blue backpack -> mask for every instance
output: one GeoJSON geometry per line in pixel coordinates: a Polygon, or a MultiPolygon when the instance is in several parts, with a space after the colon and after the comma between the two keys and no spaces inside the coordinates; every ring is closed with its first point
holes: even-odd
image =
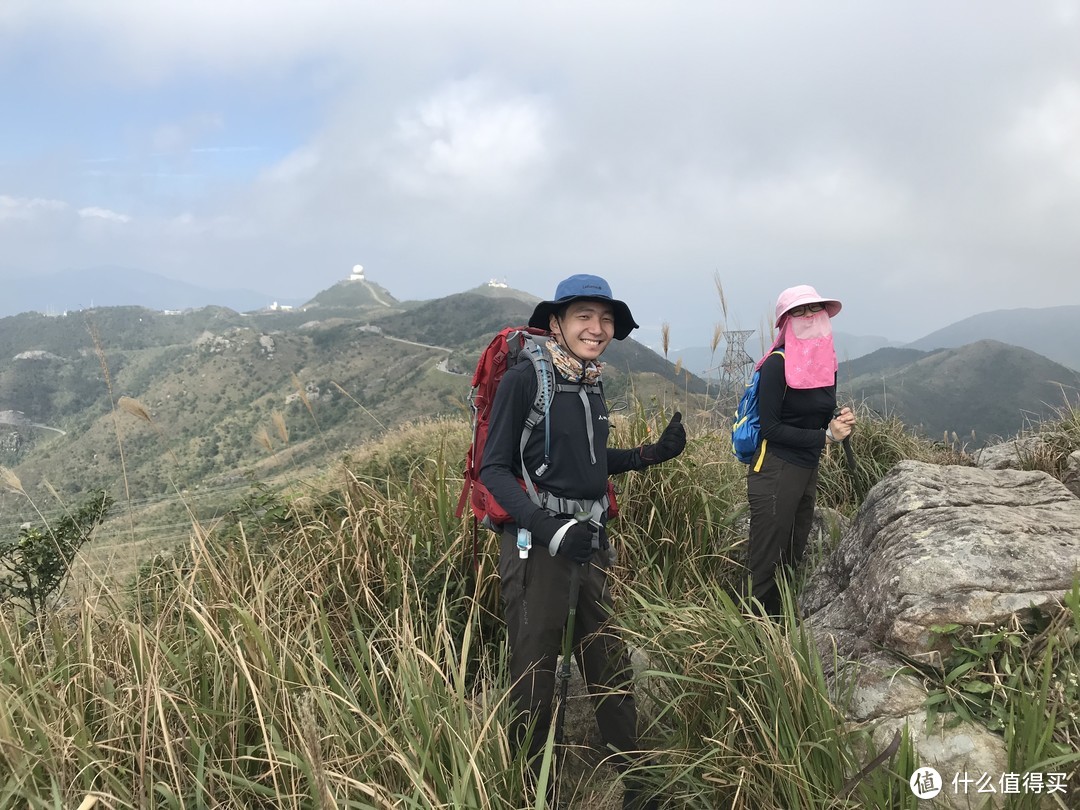
{"type": "MultiPolygon", "coordinates": [[[[732,452],[740,462],[747,464],[751,463],[760,446],[760,424],[758,406],[758,391],[760,375],[760,369],[754,371],[752,378],[738,404],[731,431],[732,452]]],[[[776,349],[770,354],[784,354],[782,349],[776,349]]]]}

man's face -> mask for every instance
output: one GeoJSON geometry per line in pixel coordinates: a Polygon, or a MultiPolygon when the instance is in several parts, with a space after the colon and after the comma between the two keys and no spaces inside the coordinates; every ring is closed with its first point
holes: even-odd
{"type": "Polygon", "coordinates": [[[550,329],[555,335],[559,343],[579,358],[586,361],[598,359],[613,338],[615,325],[613,305],[598,301],[582,300],[570,303],[561,321],[554,313],[550,318],[550,329]]]}

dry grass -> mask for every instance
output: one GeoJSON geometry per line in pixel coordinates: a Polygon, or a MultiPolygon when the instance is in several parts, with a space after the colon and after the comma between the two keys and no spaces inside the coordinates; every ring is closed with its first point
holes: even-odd
{"type": "MultiPolygon", "coordinates": [[[[521,766],[506,747],[506,673],[493,538],[483,531],[475,568],[469,521],[454,517],[469,426],[462,420],[431,420],[393,432],[311,477],[282,480],[286,494],[258,489],[217,523],[191,522],[183,551],[150,559],[129,584],[95,580],[76,603],[39,627],[0,610],[0,771],[11,775],[0,791],[0,807],[74,806],[90,795],[106,808],[195,806],[520,808],[526,805],[521,766]]],[[[915,806],[905,783],[885,769],[845,800],[838,793],[858,765],[863,736],[847,727],[831,699],[815,651],[794,623],[778,626],[744,618],[724,593],[740,569],[745,469],[730,457],[726,439],[690,418],[688,450],[677,462],[619,480],[622,514],[612,527],[621,555],[615,587],[622,623],[651,664],[640,686],[657,766],[647,772],[675,807],[808,808],[915,806]]],[[[911,437],[896,424],[865,418],[856,451],[869,483],[897,457],[946,453],[911,437]]],[[[596,771],[595,738],[579,738],[581,758],[570,774],[573,806],[618,806],[618,787],[596,771]]],[[[614,444],[632,446],[666,423],[667,414],[637,411],[614,421],[614,444]]],[[[828,458],[822,500],[850,509],[860,496],[845,489],[838,458],[828,458]]],[[[138,402],[123,401],[118,409],[143,421],[138,402]]]]}

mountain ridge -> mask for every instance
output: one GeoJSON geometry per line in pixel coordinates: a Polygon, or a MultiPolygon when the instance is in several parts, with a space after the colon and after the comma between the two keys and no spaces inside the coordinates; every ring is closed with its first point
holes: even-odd
{"type": "MultiPolygon", "coordinates": [[[[113,306],[139,306],[165,311],[221,306],[245,314],[270,309],[298,313],[282,322],[294,326],[312,318],[328,318],[344,307],[346,316],[353,316],[358,305],[367,308],[369,317],[417,308],[432,299],[399,301],[387,289],[368,279],[345,278],[305,300],[269,296],[263,292],[240,289],[214,290],[145,271],[106,265],[77,270],[66,270],[41,276],[0,278],[0,318],[34,311],[50,314],[113,306]]],[[[1054,307],[1001,309],[970,316],[905,344],[882,336],[835,332],[836,351],[840,360],[852,360],[886,347],[907,347],[917,349],[953,348],[987,338],[1029,349],[1073,370],[1080,370],[1080,305],[1063,305],[1054,307]]],[[[715,352],[706,347],[690,346],[667,353],[697,376],[716,375],[726,347],[722,341],[715,352]]],[[[491,298],[513,298],[533,305],[542,299],[494,279],[465,291],[491,298]]],[[[753,336],[746,347],[751,356],[757,358],[764,348],[753,336]]]]}
{"type": "MultiPolygon", "coordinates": [[[[36,503],[72,502],[90,488],[122,493],[146,532],[165,532],[188,521],[187,511],[210,521],[233,507],[244,482],[294,482],[310,476],[405,423],[444,418],[467,419],[470,377],[480,351],[500,327],[526,323],[538,298],[522,291],[486,285],[428,301],[399,301],[379,285],[337,282],[304,304],[240,312],[221,305],[167,312],[136,306],[97,307],[60,316],[25,313],[0,319],[0,411],[6,412],[0,438],[0,462],[19,482],[20,491],[0,491],[0,505],[9,522],[32,519],[36,503]]],[[[929,351],[887,348],[842,365],[841,384],[867,396],[869,405],[933,436],[975,425],[981,441],[990,430],[1003,433],[1018,430],[1021,419],[1055,394],[1047,379],[1070,383],[1065,368],[1016,347],[987,343],[978,348],[929,351]]],[[[636,340],[614,341],[605,354],[605,393],[616,415],[624,406],[658,416],[679,409],[711,432],[724,433],[727,407],[715,386],[687,372],[636,340]]]]}
{"type": "Polygon", "coordinates": [[[991,339],[1025,348],[1074,370],[1080,370],[1080,305],[1061,305],[1056,307],[1003,309],[974,315],[937,330],[906,345],[916,349],[952,348],[985,339],[991,339]]]}
{"type": "Polygon", "coordinates": [[[959,347],[928,350],[887,347],[863,357],[839,364],[838,389],[846,397],[884,415],[898,415],[906,425],[932,438],[956,435],[970,446],[978,447],[1018,433],[1026,424],[1054,417],[1055,410],[1069,403],[1076,404],[1080,390],[1080,373],[1028,349],[992,340],[982,340],[959,347]]]}

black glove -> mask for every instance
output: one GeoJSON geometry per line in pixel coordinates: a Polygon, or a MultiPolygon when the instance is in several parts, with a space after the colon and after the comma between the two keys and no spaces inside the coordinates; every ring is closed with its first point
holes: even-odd
{"type": "Polygon", "coordinates": [[[564,535],[558,548],[557,553],[578,564],[584,564],[590,561],[594,553],[593,542],[593,531],[589,524],[576,522],[564,535]]]}
{"type": "Polygon", "coordinates": [[[683,452],[686,442],[686,436],[685,429],[681,421],[681,412],[675,412],[671,420],[661,435],[657,443],[642,445],[640,452],[641,459],[648,465],[661,463],[676,457],[683,452]]]}
{"type": "Polygon", "coordinates": [[[568,523],[574,523],[562,537],[557,553],[577,563],[587,563],[591,558],[594,550],[592,546],[593,532],[588,524],[553,517],[545,510],[539,509],[530,520],[528,527],[535,541],[539,541],[545,548],[549,548],[553,536],[568,523]]]}
{"type": "Polygon", "coordinates": [[[555,518],[542,508],[537,510],[529,520],[527,527],[536,543],[536,540],[545,547],[549,545],[554,535],[568,521],[555,518]]]}

